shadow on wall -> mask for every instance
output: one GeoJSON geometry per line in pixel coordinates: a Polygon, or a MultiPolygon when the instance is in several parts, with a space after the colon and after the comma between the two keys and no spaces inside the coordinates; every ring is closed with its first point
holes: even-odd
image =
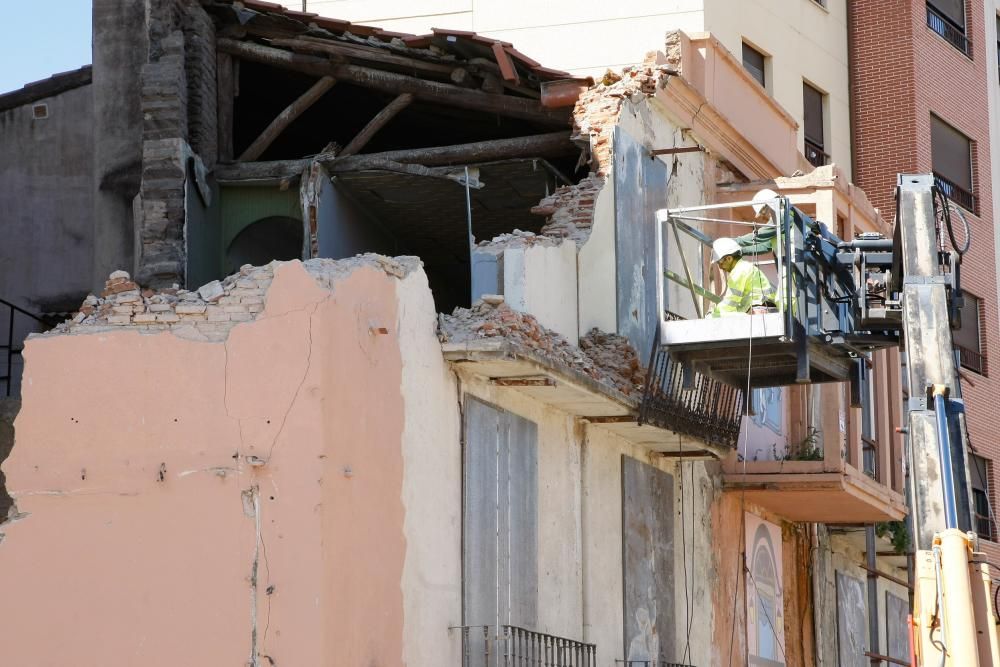
{"type": "Polygon", "coordinates": [[[273,260],[289,260],[301,258],[302,254],[304,235],[302,222],[294,218],[282,216],[271,216],[259,220],[246,227],[232,241],[226,251],[226,274],[236,273],[243,264],[262,266],[273,260]]]}
{"type": "MultiPolygon", "coordinates": [[[[10,453],[14,442],[14,430],[13,423],[20,406],[20,400],[12,399],[0,399],[0,466],[1,466],[10,453]]],[[[12,504],[12,500],[6,489],[6,480],[1,467],[0,468],[0,525],[7,520],[9,510],[12,504]]]]}

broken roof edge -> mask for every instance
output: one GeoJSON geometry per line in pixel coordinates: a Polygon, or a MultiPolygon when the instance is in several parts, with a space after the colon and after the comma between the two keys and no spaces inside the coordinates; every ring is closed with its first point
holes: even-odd
{"type": "Polygon", "coordinates": [[[381,46],[370,41],[374,39],[388,47],[394,43],[401,44],[403,48],[419,50],[428,49],[433,45],[439,49],[441,40],[469,42],[489,48],[498,43],[505,53],[541,81],[572,80],[592,82],[592,77],[578,77],[568,72],[546,67],[516,49],[510,42],[469,31],[445,28],[432,28],[431,32],[419,35],[388,30],[375,26],[353,23],[346,20],[323,16],[315,13],[292,10],[280,4],[263,0],[212,0],[217,4],[237,5],[254,13],[278,15],[287,21],[293,21],[301,25],[303,33],[319,30],[340,37],[347,35],[359,38],[374,49],[381,46]]]}
{"type": "Polygon", "coordinates": [[[92,65],[88,64],[77,69],[54,74],[47,78],[25,84],[22,88],[0,94],[0,112],[6,111],[49,98],[92,83],[92,65]]]}

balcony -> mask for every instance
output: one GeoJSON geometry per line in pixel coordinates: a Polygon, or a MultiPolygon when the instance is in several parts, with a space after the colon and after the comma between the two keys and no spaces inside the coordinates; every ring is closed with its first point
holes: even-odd
{"type": "Polygon", "coordinates": [[[972,193],[942,176],[934,172],[935,184],[942,193],[950,200],[973,214],[978,214],[976,197],[972,193]]]}
{"type": "Polygon", "coordinates": [[[969,39],[966,37],[965,30],[946,17],[929,3],[928,2],[927,7],[927,24],[929,28],[947,41],[953,46],[971,59],[972,57],[972,45],[969,39]]]}
{"type": "Polygon", "coordinates": [[[461,626],[450,628],[461,633],[462,667],[596,667],[596,645],[528,630],[517,626],[503,625],[487,626],[461,626]]]}
{"type": "Polygon", "coordinates": [[[956,344],[954,344],[955,349],[958,353],[958,359],[961,367],[979,374],[985,376],[987,375],[987,357],[978,351],[956,344]]]}
{"type": "Polygon", "coordinates": [[[823,147],[816,143],[806,139],[804,143],[804,153],[807,161],[815,167],[821,167],[830,163],[830,156],[823,151],[823,147]]]}
{"type": "Polygon", "coordinates": [[[738,491],[748,500],[791,521],[812,522],[831,524],[857,524],[901,520],[907,514],[901,481],[892,474],[893,462],[898,454],[893,447],[875,448],[856,437],[857,446],[850,448],[845,459],[841,452],[841,439],[835,436],[825,439],[821,450],[807,449],[792,452],[783,460],[744,461],[734,456],[724,463],[724,483],[727,490],[738,491]],[[872,469],[872,477],[861,471],[866,467],[872,469]]]}

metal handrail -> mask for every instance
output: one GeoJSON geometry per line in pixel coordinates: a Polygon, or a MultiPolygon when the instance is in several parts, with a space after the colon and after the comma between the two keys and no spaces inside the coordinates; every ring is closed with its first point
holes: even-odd
{"type": "Polygon", "coordinates": [[[987,375],[987,356],[975,350],[968,348],[957,343],[953,343],[955,349],[959,354],[959,362],[962,367],[985,376],[987,375]]]}
{"type": "Polygon", "coordinates": [[[974,194],[963,188],[952,181],[935,172],[933,172],[935,183],[939,190],[951,201],[974,214],[978,214],[977,205],[977,199],[974,194]]]}
{"type": "Polygon", "coordinates": [[[820,145],[805,138],[804,143],[805,151],[804,151],[806,159],[809,163],[816,167],[820,167],[829,163],[830,157],[823,149],[820,145]]]}
{"type": "Polygon", "coordinates": [[[6,343],[0,346],[0,350],[4,350],[6,359],[6,371],[4,375],[0,375],[0,382],[5,383],[4,392],[6,397],[11,397],[14,383],[13,362],[14,356],[20,356],[23,351],[23,340],[20,347],[15,346],[14,336],[15,332],[15,316],[20,315],[28,318],[43,326],[45,330],[52,327],[54,322],[46,319],[42,316],[34,314],[4,299],[0,299],[0,308],[7,308],[7,334],[6,343]]]}
{"type": "Polygon", "coordinates": [[[512,625],[465,625],[448,628],[452,630],[461,630],[462,644],[462,667],[596,667],[596,645],[543,633],[512,625]]]}
{"type": "Polygon", "coordinates": [[[947,41],[960,51],[971,59],[972,57],[972,44],[966,35],[964,28],[957,25],[950,19],[936,9],[928,2],[926,6],[927,12],[927,24],[929,28],[947,41]]]}
{"type": "Polygon", "coordinates": [[[672,662],[660,659],[654,660],[616,660],[614,664],[626,667],[691,667],[693,666],[681,663],[672,662]]]}

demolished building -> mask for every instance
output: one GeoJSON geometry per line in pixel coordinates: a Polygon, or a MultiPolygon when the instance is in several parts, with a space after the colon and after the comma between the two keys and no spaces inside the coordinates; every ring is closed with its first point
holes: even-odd
{"type": "MultiPolygon", "coordinates": [[[[873,355],[873,390],[859,409],[839,384],[744,393],[715,382],[729,409],[690,400],[679,385],[665,385],[660,418],[640,421],[656,314],[653,221],[659,207],[746,201],[759,188],[772,187],[846,238],[888,225],[834,165],[813,170],[797,148],[795,123],[709,34],[671,33],[646,62],[593,84],[546,69],[508,44],[460,31],[400,35],[248,1],[162,3],[142,21],[150,59],[127,89],[142,113],[137,159],[121,179],[137,187],[127,210],[135,243],[108,278],[67,323],[28,341],[16,442],[3,467],[13,505],[0,530],[0,579],[5,598],[18,603],[0,608],[0,649],[15,664],[100,660],[102,664],[492,664],[498,655],[566,664],[832,664],[865,651],[863,537],[859,525],[903,519],[904,464],[897,422],[901,392],[893,351],[873,355]]],[[[905,646],[905,560],[883,539],[877,565],[886,656],[905,646]]],[[[667,302],[677,317],[697,316],[686,289],[668,281],[667,302]]],[[[680,274],[677,238],[669,266],[680,274]]],[[[714,279],[705,266],[694,269],[707,285],[714,279]]]]}

